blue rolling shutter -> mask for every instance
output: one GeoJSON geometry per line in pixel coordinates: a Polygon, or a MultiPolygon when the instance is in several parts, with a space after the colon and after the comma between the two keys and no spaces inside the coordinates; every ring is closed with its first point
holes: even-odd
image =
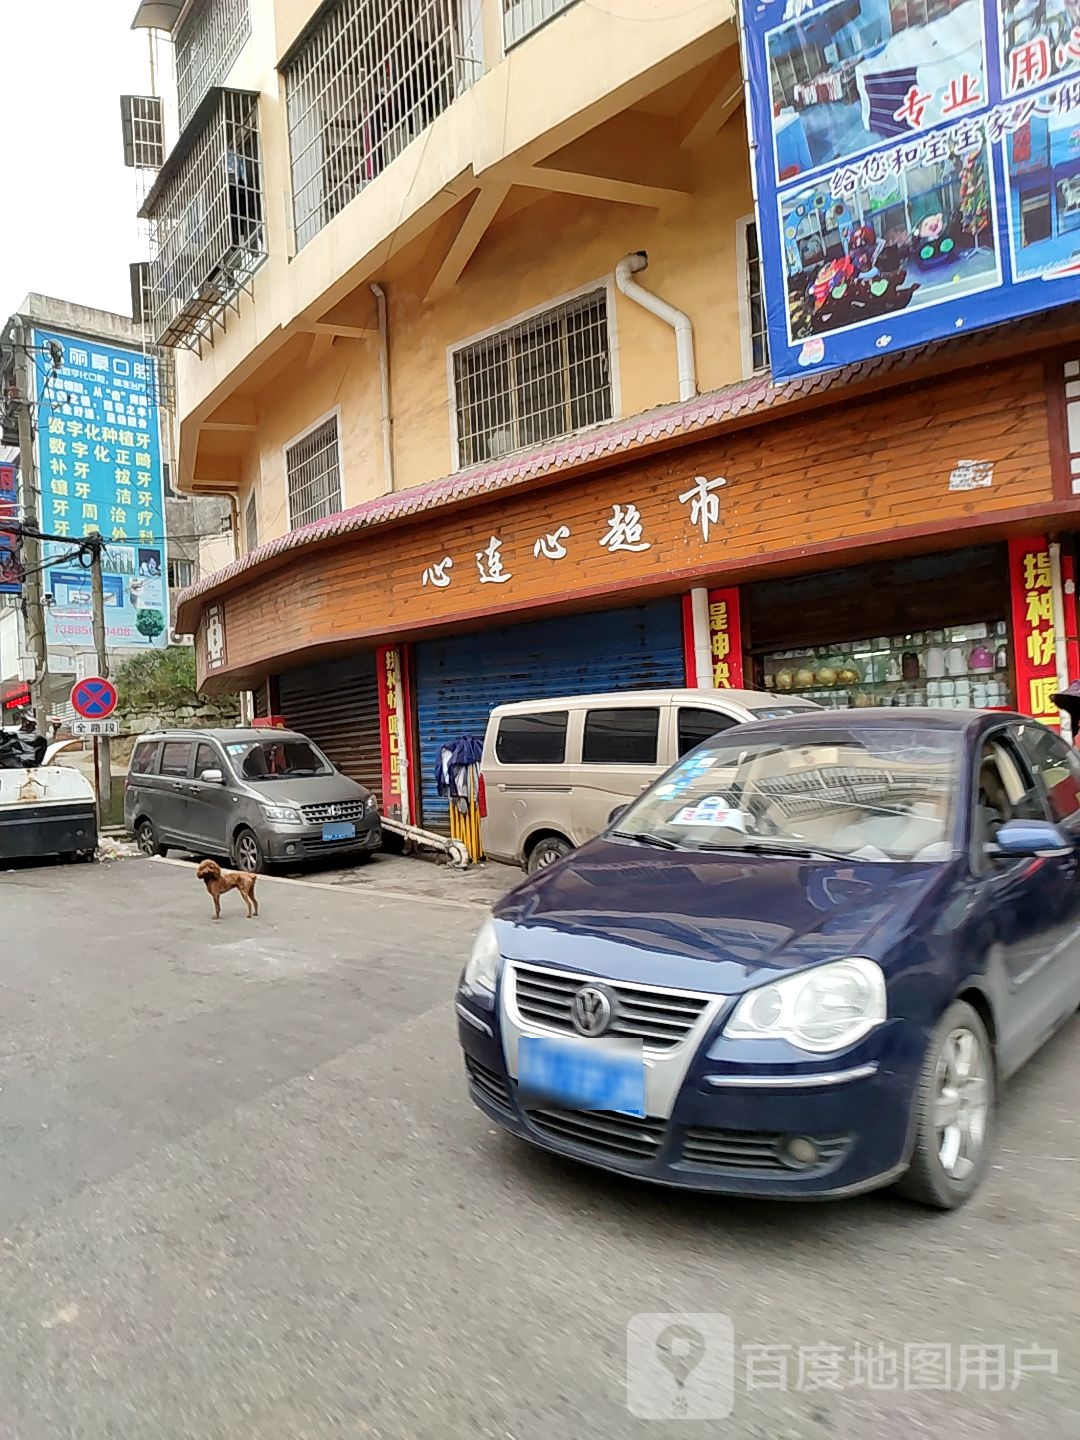
{"type": "Polygon", "coordinates": [[[491,709],[502,703],[556,696],[618,690],[678,687],[685,684],[680,601],[672,599],[624,609],[548,619],[421,643],[415,647],[423,814],[426,825],[442,828],[446,824],[447,804],[436,795],[435,770],[441,744],[467,733],[482,739],[491,709]]]}

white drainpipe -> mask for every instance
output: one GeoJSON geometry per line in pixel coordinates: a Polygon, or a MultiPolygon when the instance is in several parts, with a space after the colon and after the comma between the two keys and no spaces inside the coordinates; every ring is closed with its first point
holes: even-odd
{"type": "MultiPolygon", "coordinates": [[[[1067,639],[1065,623],[1064,590],[1062,581],[1061,550],[1060,542],[1049,543],[1049,552],[1051,567],[1051,589],[1055,643],[1055,661],[1059,691],[1065,691],[1069,685],[1067,639]]],[[[1074,739],[1070,716],[1062,710],[1060,714],[1062,737],[1069,740],[1074,739]]]]}
{"type": "Polygon", "coordinates": [[[385,493],[394,492],[395,486],[389,368],[387,304],[385,292],[380,284],[372,282],[370,288],[377,301],[379,340],[379,361],[382,411],[384,486],[385,493]]]}
{"type": "Polygon", "coordinates": [[[615,267],[615,282],[620,292],[673,328],[675,332],[680,401],[694,398],[698,394],[692,323],[686,314],[638,284],[631,276],[645,270],[649,264],[647,252],[639,251],[626,255],[615,267]]]}

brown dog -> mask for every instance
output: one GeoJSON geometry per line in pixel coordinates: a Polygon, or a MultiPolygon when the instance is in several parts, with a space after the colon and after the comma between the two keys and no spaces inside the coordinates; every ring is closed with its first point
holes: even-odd
{"type": "Polygon", "coordinates": [[[210,859],[204,859],[199,865],[196,872],[197,877],[202,880],[213,900],[215,921],[220,918],[220,898],[222,894],[235,889],[242,895],[247,911],[247,918],[252,918],[258,915],[259,909],[255,893],[256,875],[251,873],[228,871],[223,871],[217,863],[210,859]]]}

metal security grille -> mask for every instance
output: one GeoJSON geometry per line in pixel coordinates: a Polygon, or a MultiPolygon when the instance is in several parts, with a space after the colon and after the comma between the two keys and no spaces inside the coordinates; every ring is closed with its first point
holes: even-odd
{"type": "Polygon", "coordinates": [[[283,65],[286,90],[296,244],[299,249],[324,227],[477,77],[482,67],[479,58],[480,12],[478,0],[344,0],[325,9],[317,25],[283,65]]]}
{"type": "Polygon", "coordinates": [[[246,503],[245,510],[244,527],[246,548],[249,553],[258,547],[258,525],[257,496],[254,488],[246,503]]]}
{"type": "Polygon", "coordinates": [[[746,276],[752,361],[754,373],[768,369],[770,361],[761,263],[756,223],[750,221],[746,227],[746,276]]]}
{"type": "Polygon", "coordinates": [[[183,147],[174,150],[140,213],[150,221],[155,257],[151,265],[154,337],[162,344],[198,348],[242,288],[249,288],[251,276],[266,257],[257,96],[249,92],[222,90],[208,96],[204,121],[183,147]]]}
{"type": "Polygon", "coordinates": [[[341,490],[340,459],[337,416],[333,416],[321,424],[285,450],[290,528],[296,529],[335,514],[341,509],[341,490]]]}
{"type": "Polygon", "coordinates": [[[160,97],[123,95],[121,101],[124,162],[127,167],[146,169],[159,169],[164,162],[164,137],[162,103],[160,97]]]}
{"type": "Polygon", "coordinates": [[[459,465],[469,466],[609,420],[612,412],[606,291],[598,290],[459,350],[454,354],[454,381],[459,465]]]}
{"type": "Polygon", "coordinates": [[[193,583],[195,576],[195,568],[192,560],[181,558],[168,559],[168,582],[170,590],[187,588],[193,583]]]}
{"type": "Polygon", "coordinates": [[[251,32],[250,0],[199,0],[174,36],[180,126],[184,126],[208,90],[225,79],[251,32]]]}
{"type": "Polygon", "coordinates": [[[573,5],[577,0],[503,0],[504,44],[509,48],[573,5]]]}

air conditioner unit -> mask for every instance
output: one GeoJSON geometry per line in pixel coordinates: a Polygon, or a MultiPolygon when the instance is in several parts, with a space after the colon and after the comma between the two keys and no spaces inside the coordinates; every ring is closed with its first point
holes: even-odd
{"type": "Polygon", "coordinates": [[[194,642],[194,636],[183,634],[174,630],[170,630],[169,635],[169,644],[176,646],[191,646],[194,642]]]}

